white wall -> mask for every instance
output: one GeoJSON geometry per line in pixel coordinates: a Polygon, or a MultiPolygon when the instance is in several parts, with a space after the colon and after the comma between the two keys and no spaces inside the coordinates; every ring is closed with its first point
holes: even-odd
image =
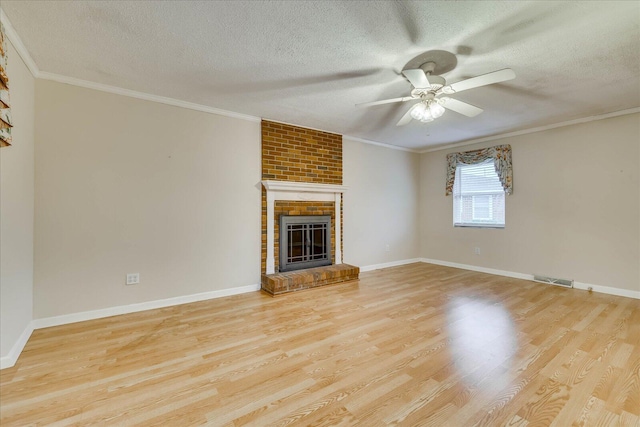
{"type": "Polygon", "coordinates": [[[10,92],[14,127],[12,131],[13,146],[0,148],[0,354],[2,358],[2,366],[13,364],[30,332],[30,323],[32,319],[33,271],[34,175],[34,79],[11,44],[8,42],[8,74],[10,81],[10,92]]]}
{"type": "Polygon", "coordinates": [[[361,267],[418,258],[419,254],[419,235],[416,231],[418,220],[419,154],[396,150],[360,142],[344,137],[343,142],[343,184],[349,188],[344,195],[344,262],[361,267]],[[390,251],[385,251],[388,244],[390,251]]]}
{"type": "Polygon", "coordinates": [[[43,318],[258,284],[260,280],[261,193],[260,188],[260,123],[225,117],[38,79],[36,89],[35,262],[34,317],[43,318]],[[126,273],[141,273],[141,284],[125,286],[126,273]]]}
{"type": "Polygon", "coordinates": [[[528,274],[539,274],[571,279],[583,283],[640,292],[640,188],[639,181],[640,159],[640,114],[633,114],[502,139],[477,145],[422,154],[420,166],[420,201],[421,255],[425,258],[528,274]],[[498,144],[511,144],[513,152],[514,176],[514,193],[506,200],[506,226],[505,230],[458,228],[452,227],[452,197],[445,197],[446,153],[471,150],[498,144]],[[481,247],[480,256],[473,254],[473,247],[481,247]]]}

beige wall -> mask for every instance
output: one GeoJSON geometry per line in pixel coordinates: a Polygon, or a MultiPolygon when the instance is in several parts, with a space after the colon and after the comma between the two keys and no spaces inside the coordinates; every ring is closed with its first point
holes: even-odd
{"type": "Polygon", "coordinates": [[[488,143],[422,154],[420,166],[420,201],[421,255],[426,258],[528,274],[539,274],[571,279],[584,283],[640,292],[640,210],[639,206],[640,132],[640,114],[633,114],[504,139],[488,143]],[[444,196],[445,178],[445,157],[448,152],[476,149],[497,144],[512,144],[514,172],[514,194],[507,197],[505,230],[457,228],[452,227],[452,198],[444,196]],[[473,247],[480,247],[481,255],[474,255],[473,247]]]}
{"type": "MultiPolygon", "coordinates": [[[[257,284],[260,273],[260,124],[203,113],[52,82],[39,80],[36,87],[36,185],[34,318],[43,318],[257,284]],[[126,273],[141,273],[140,285],[125,286],[126,273]]],[[[345,196],[345,261],[364,266],[418,257],[419,240],[416,233],[419,155],[351,141],[344,142],[344,184],[351,187],[345,196]]]]}
{"type": "Polygon", "coordinates": [[[36,89],[35,262],[34,317],[41,318],[257,284],[260,280],[260,123],[214,115],[38,79],[36,89]],[[126,273],[141,273],[141,284],[125,286],[126,273]]]}
{"type": "MultiPolygon", "coordinates": [[[[31,319],[31,298],[35,319],[257,284],[260,273],[260,124],[149,102],[47,81],[36,81],[34,106],[34,82],[22,62],[13,62],[12,88],[23,87],[24,96],[14,96],[14,117],[24,123],[35,120],[35,246],[32,250],[33,232],[33,129],[27,125],[16,128],[16,147],[2,150],[2,353],[6,354],[31,319]],[[125,274],[140,272],[141,284],[125,286],[125,274]],[[32,281],[31,251],[35,249],[35,277],[32,281]]],[[[365,266],[421,257],[523,273],[545,274],[598,285],[637,290],[640,281],[639,130],[637,114],[498,140],[513,145],[515,192],[507,201],[507,228],[503,230],[454,229],[451,224],[451,199],[444,196],[445,155],[453,149],[420,155],[367,144],[344,138],[344,184],[349,187],[344,201],[344,262],[365,266]],[[473,247],[481,247],[481,255],[473,255],[473,247]]],[[[493,145],[486,143],[465,149],[493,145]]]]}
{"type": "Polygon", "coordinates": [[[344,195],[344,262],[361,267],[415,258],[419,257],[419,236],[415,228],[418,222],[418,202],[419,154],[396,150],[374,145],[366,144],[345,137],[343,144],[343,184],[349,188],[344,195]],[[386,251],[387,244],[390,250],[386,251]]]}
{"type": "Polygon", "coordinates": [[[8,74],[10,83],[13,123],[13,146],[0,148],[0,354],[2,358],[8,357],[12,349],[32,321],[33,269],[34,175],[34,79],[11,44],[8,42],[8,74]]]}

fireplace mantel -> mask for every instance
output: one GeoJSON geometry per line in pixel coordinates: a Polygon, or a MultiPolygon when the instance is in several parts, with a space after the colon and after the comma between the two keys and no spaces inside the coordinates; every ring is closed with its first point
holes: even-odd
{"type": "Polygon", "coordinates": [[[347,190],[347,186],[331,184],[321,184],[301,182],[291,182],[283,181],[263,180],[262,184],[266,190],[267,208],[267,243],[266,274],[271,274],[275,273],[275,229],[274,220],[275,203],[277,200],[294,201],[311,201],[334,202],[335,210],[335,246],[334,250],[335,256],[335,264],[342,264],[341,243],[341,195],[347,190]]]}

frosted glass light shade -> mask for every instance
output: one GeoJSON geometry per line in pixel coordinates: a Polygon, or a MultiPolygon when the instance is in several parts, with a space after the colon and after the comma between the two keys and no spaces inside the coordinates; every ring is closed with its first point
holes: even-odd
{"type": "Polygon", "coordinates": [[[417,120],[421,120],[424,116],[428,109],[424,102],[421,102],[414,107],[411,113],[411,117],[417,120]]]}
{"type": "Polygon", "coordinates": [[[438,118],[442,116],[445,110],[437,101],[431,101],[429,105],[429,109],[430,113],[433,118],[438,118]]]}
{"type": "Polygon", "coordinates": [[[436,118],[440,117],[444,113],[444,109],[437,101],[433,100],[429,100],[427,101],[423,101],[415,106],[411,112],[411,117],[416,120],[423,122],[428,122],[432,121],[436,118]]]}

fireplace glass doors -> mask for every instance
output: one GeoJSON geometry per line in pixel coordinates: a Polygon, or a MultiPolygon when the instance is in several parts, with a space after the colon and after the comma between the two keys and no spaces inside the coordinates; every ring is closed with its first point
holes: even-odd
{"type": "Polygon", "coordinates": [[[282,272],[327,265],[331,265],[331,216],[298,216],[280,215],[280,271],[282,272]]]}

